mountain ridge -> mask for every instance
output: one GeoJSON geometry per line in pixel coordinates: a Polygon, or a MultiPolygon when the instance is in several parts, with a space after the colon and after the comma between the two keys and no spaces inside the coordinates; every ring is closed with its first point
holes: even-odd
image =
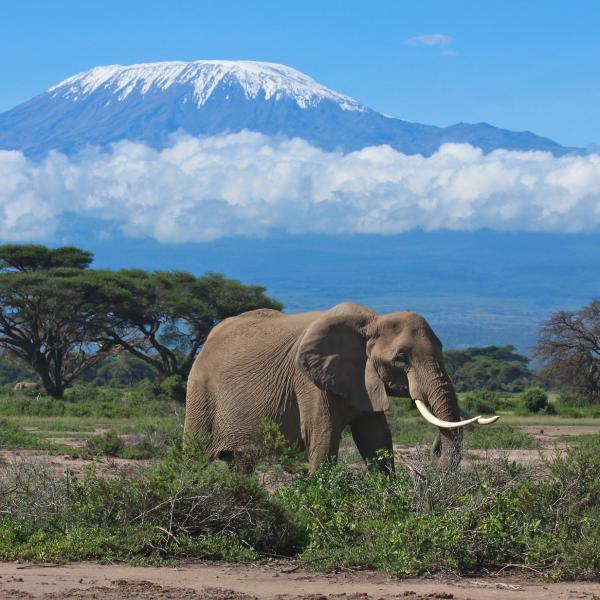
{"type": "Polygon", "coordinates": [[[28,101],[0,114],[0,149],[24,151],[30,157],[39,158],[52,149],[70,154],[90,145],[102,146],[125,139],[160,147],[167,145],[171,134],[180,130],[193,135],[206,136],[249,130],[271,135],[302,138],[325,150],[349,152],[369,146],[386,144],[403,153],[430,156],[445,142],[473,144],[487,153],[497,149],[550,152],[557,156],[569,153],[583,153],[581,149],[564,147],[552,140],[529,132],[515,132],[494,127],[487,123],[472,124],[460,123],[446,127],[413,123],[378,113],[350,97],[332,90],[298,70],[280,64],[251,61],[177,61],[96,67],[68,78],[28,101]]]}

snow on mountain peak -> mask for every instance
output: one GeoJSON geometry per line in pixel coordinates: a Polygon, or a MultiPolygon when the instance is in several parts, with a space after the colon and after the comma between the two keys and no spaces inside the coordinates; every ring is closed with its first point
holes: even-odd
{"type": "Polygon", "coordinates": [[[239,84],[247,98],[254,99],[262,93],[265,99],[292,99],[302,108],[314,107],[324,100],[333,101],[346,111],[366,111],[365,107],[353,99],[329,89],[298,70],[273,62],[200,60],[191,62],[162,62],[124,66],[118,65],[101,66],[71,77],[52,87],[48,91],[52,96],[78,101],[101,89],[117,95],[119,101],[125,100],[133,91],[143,95],[151,91],[170,89],[173,85],[193,88],[193,97],[199,108],[203,105],[219,85],[239,84]]]}

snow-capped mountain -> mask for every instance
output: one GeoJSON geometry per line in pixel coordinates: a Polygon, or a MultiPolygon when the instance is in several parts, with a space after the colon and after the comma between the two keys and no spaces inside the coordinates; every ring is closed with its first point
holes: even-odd
{"type": "Polygon", "coordinates": [[[194,135],[209,135],[246,129],[272,135],[303,138],[324,149],[350,151],[373,145],[388,144],[404,153],[430,155],[445,142],[468,142],[488,152],[497,148],[517,150],[547,150],[559,155],[573,150],[528,132],[513,132],[496,128],[486,123],[472,124],[462,123],[444,128],[408,122],[385,116],[340,93],[331,90],[303,73],[287,66],[263,62],[202,60],[191,62],[165,62],[125,66],[116,65],[97,67],[69,78],[40,95],[0,115],[0,149],[18,149],[36,158],[53,149],[69,153],[88,145],[102,145],[122,139],[141,141],[159,147],[167,142],[168,135],[180,129],[194,135]]]}
{"type": "Polygon", "coordinates": [[[94,68],[89,71],[71,77],[48,90],[53,99],[60,98],[78,102],[102,89],[113,94],[118,102],[125,101],[133,92],[143,96],[165,91],[172,87],[184,86],[184,93],[181,98],[182,102],[191,101],[200,109],[219,87],[240,87],[248,100],[255,100],[260,95],[266,102],[272,98],[277,101],[292,100],[301,108],[315,107],[325,100],[335,102],[343,110],[365,111],[364,107],[351,98],[330,90],[299,71],[283,65],[246,61],[224,61],[202,60],[191,62],[164,62],[127,66],[114,65],[94,68]]]}

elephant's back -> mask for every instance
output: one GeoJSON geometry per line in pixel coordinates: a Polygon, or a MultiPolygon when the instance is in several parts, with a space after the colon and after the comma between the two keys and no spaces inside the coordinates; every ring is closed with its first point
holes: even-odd
{"type": "Polygon", "coordinates": [[[214,351],[221,346],[228,346],[235,342],[235,348],[240,348],[240,343],[243,347],[247,341],[252,349],[257,349],[257,344],[264,348],[273,346],[277,347],[282,341],[291,337],[299,337],[310,324],[323,313],[319,312],[306,312],[289,315],[276,310],[268,309],[258,309],[225,319],[211,330],[201,354],[206,350],[214,351]]]}

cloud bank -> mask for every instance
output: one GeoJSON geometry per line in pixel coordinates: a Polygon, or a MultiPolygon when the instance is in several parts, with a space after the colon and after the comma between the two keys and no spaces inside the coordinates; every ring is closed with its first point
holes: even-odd
{"type": "Polygon", "coordinates": [[[353,233],[398,234],[414,228],[464,230],[482,228],[558,232],[600,231],[600,154],[556,158],[548,153],[499,150],[487,155],[467,144],[446,144],[430,157],[404,155],[388,146],[371,147],[347,154],[323,151],[300,139],[273,139],[257,133],[244,132],[201,139],[186,135],[174,137],[170,146],[161,150],[126,141],[114,144],[108,150],[90,149],[71,158],[55,152],[38,162],[29,161],[21,152],[0,151],[0,237],[1,241],[50,240],[67,220],[75,216],[93,222],[96,236],[119,232],[132,236],[149,236],[168,243],[206,241],[233,235],[265,235],[274,230],[296,233],[353,233]]]}

